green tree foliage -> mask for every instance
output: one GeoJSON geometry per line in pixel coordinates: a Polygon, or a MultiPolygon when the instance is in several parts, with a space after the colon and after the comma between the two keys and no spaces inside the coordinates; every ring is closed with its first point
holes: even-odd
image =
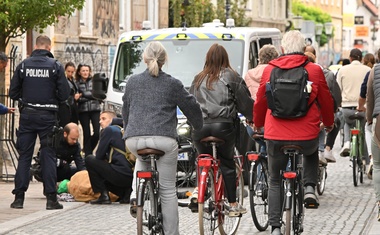
{"type": "MultiPolygon", "coordinates": [[[[314,23],[319,23],[323,24],[327,22],[332,22],[332,19],[330,14],[326,13],[320,9],[315,7],[310,7],[305,5],[297,0],[293,0],[292,5],[292,11],[293,15],[298,16],[296,15],[302,16],[303,20],[310,20],[316,22],[314,23]]],[[[328,38],[325,32],[325,28],[323,28],[323,29],[320,41],[320,46],[322,46],[327,43],[328,38]]],[[[334,34],[334,29],[332,34],[332,38],[334,34]]]]}
{"type": "MultiPolygon", "coordinates": [[[[190,0],[186,1],[182,0],[170,0],[169,3],[169,27],[181,27],[185,21],[187,27],[200,27],[203,23],[210,22],[214,19],[220,19],[220,21],[225,23],[226,19],[226,0],[217,0],[216,7],[211,0],[190,0]]],[[[251,21],[250,18],[245,17],[245,10],[246,4],[248,0],[230,0],[230,9],[229,14],[230,18],[235,19],[235,26],[248,26],[251,21]]]]}
{"type": "Polygon", "coordinates": [[[29,30],[33,29],[37,30],[42,29],[57,22],[59,16],[68,15],[70,16],[76,9],[82,9],[85,0],[0,0],[0,51],[4,51],[11,38],[19,37],[29,30]]]}

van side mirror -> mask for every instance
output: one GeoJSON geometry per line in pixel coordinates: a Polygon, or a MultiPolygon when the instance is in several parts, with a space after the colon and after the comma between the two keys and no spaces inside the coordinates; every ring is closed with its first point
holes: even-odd
{"type": "Polygon", "coordinates": [[[96,73],[93,78],[92,83],[92,96],[97,99],[102,100],[104,100],[106,97],[108,83],[108,79],[105,74],[106,73],[96,73]]]}

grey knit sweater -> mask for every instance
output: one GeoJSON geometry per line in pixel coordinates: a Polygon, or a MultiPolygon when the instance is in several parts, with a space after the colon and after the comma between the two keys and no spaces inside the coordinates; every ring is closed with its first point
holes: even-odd
{"type": "Polygon", "coordinates": [[[201,129],[203,125],[202,113],[199,105],[194,96],[187,91],[179,80],[174,78],[160,70],[158,77],[152,77],[147,70],[142,73],[131,76],[126,83],[125,92],[123,96],[123,104],[122,113],[125,129],[124,138],[139,136],[165,136],[175,138],[177,137],[177,105],[191,124],[194,129],[201,129]]]}

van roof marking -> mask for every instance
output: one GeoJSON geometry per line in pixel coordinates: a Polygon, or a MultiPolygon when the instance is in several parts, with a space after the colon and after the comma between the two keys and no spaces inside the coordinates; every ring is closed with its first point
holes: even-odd
{"type": "MultiPolygon", "coordinates": [[[[141,35],[142,41],[147,40],[161,40],[180,39],[222,39],[223,33],[179,33],[179,37],[177,37],[177,34],[169,33],[164,33],[160,34],[149,34],[141,35]],[[184,36],[186,35],[187,37],[184,36]]],[[[233,36],[232,40],[233,39],[243,39],[244,41],[244,34],[240,34],[233,33],[229,34],[233,36]]],[[[121,43],[128,41],[132,41],[132,38],[136,36],[137,35],[133,35],[129,37],[131,38],[123,37],[120,40],[121,43]]]]}

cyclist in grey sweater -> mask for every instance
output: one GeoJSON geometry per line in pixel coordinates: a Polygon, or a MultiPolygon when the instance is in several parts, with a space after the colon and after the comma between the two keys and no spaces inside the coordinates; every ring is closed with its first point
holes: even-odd
{"type": "MultiPolygon", "coordinates": [[[[126,145],[137,158],[136,164],[134,172],[145,170],[149,167],[149,162],[143,161],[137,154],[137,149],[150,148],[158,149],[166,153],[157,162],[157,166],[159,173],[160,195],[162,208],[164,233],[170,235],[175,235],[179,234],[178,204],[175,184],[178,152],[178,144],[176,140],[177,134],[176,130],[177,124],[177,106],[179,107],[195,130],[203,127],[203,121],[201,109],[194,96],[188,93],[181,82],[162,71],[161,68],[167,60],[167,54],[164,48],[160,42],[150,42],[143,52],[143,58],[148,67],[148,69],[141,73],[130,77],[127,81],[123,98],[123,103],[122,114],[125,128],[124,137],[126,140],[126,145]]],[[[131,213],[134,217],[136,210],[136,175],[134,175],[132,186],[133,190],[130,201],[131,205],[131,213]]]]}

